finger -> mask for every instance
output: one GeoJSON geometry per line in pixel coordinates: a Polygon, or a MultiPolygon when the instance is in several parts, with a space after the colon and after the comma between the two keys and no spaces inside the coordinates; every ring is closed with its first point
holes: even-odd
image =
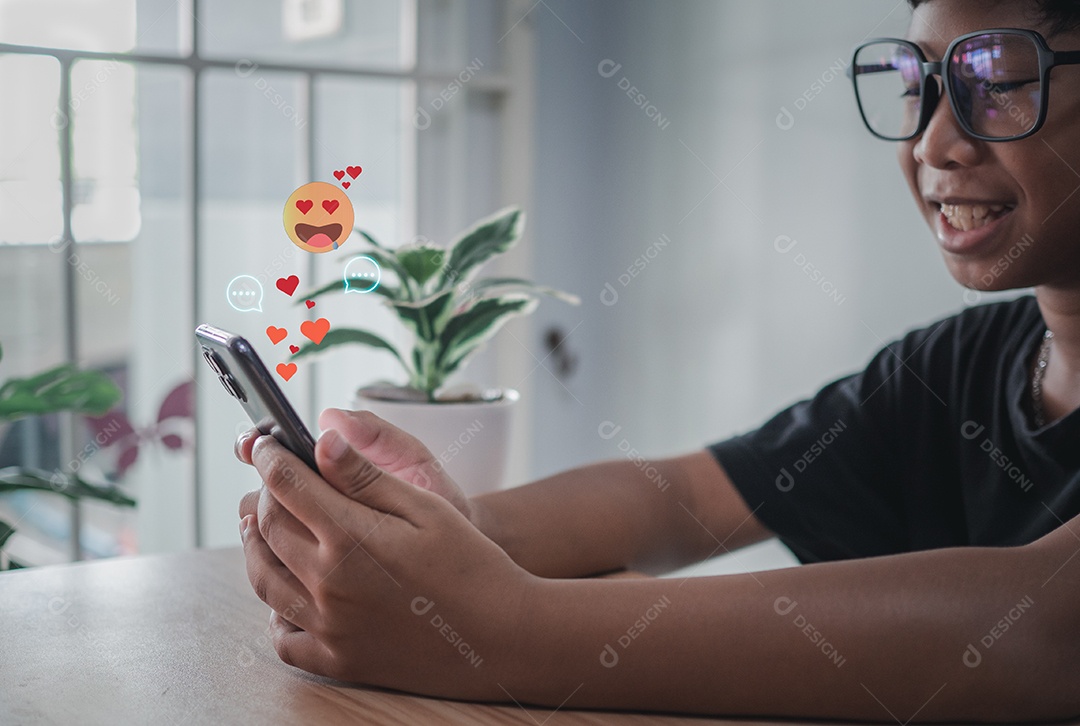
{"type": "Polygon", "coordinates": [[[378,467],[397,468],[434,461],[434,457],[428,448],[414,436],[368,411],[347,411],[329,407],[323,411],[318,421],[322,430],[335,429],[360,453],[378,467]]]}
{"type": "Polygon", "coordinates": [[[234,453],[241,462],[248,464],[252,464],[251,455],[252,447],[256,439],[261,434],[257,429],[253,428],[244,432],[239,436],[234,444],[234,453]]]}
{"type": "Polygon", "coordinates": [[[345,519],[349,510],[348,499],[268,434],[257,438],[252,451],[253,462],[270,494],[312,533],[320,543],[333,543],[339,541],[343,529],[347,531],[345,519]]]}
{"type": "Polygon", "coordinates": [[[326,675],[328,674],[329,655],[325,647],[314,636],[284,619],[275,610],[270,619],[270,629],[272,641],[278,657],[286,664],[306,671],[326,675]]]}
{"type": "Polygon", "coordinates": [[[373,509],[410,519],[410,513],[428,509],[431,505],[431,499],[442,501],[438,496],[410,484],[385,472],[360,453],[335,429],[329,429],[323,433],[316,445],[316,462],[324,479],[344,495],[373,509]]]}
{"type": "Polygon", "coordinates": [[[263,486],[258,502],[257,527],[262,538],[284,565],[301,576],[310,571],[318,553],[319,541],[310,529],[277,500],[267,488],[263,486]]]}
{"type": "Polygon", "coordinates": [[[238,507],[239,517],[242,519],[249,515],[256,515],[257,511],[260,494],[260,489],[256,489],[248,492],[241,499],[238,507]]]}
{"type": "Polygon", "coordinates": [[[278,559],[263,538],[251,517],[245,517],[241,524],[242,539],[248,578],[257,596],[276,612],[285,613],[290,621],[299,627],[312,620],[314,613],[311,594],[300,580],[278,559]]]}

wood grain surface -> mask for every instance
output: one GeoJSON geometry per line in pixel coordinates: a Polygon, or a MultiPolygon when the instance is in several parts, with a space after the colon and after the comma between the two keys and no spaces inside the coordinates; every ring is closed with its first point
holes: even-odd
{"type": "Polygon", "coordinates": [[[352,686],[317,677],[285,665],[277,658],[266,632],[270,609],[253,594],[245,574],[242,551],[237,548],[117,559],[0,573],[0,724],[333,724],[337,723],[414,724],[654,724],[751,723],[762,726],[777,722],[718,720],[646,714],[561,710],[456,702],[352,686]]]}

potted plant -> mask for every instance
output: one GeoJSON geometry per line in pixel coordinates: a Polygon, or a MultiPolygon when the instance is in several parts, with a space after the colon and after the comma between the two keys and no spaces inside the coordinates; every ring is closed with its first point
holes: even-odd
{"type": "MultiPolygon", "coordinates": [[[[121,392],[105,374],[94,371],[81,371],[70,365],[64,364],[28,378],[11,379],[0,385],[0,426],[24,417],[68,411],[75,413],[95,415],[104,413],[119,401],[121,392]]],[[[76,472],[49,471],[23,466],[12,466],[0,469],[0,493],[23,489],[50,492],[65,496],[74,501],[84,498],[92,498],[123,506],[134,507],[136,502],[113,485],[92,483],[84,479],[76,472]]],[[[11,525],[0,520],[0,549],[15,531],[11,525]]],[[[0,556],[0,569],[6,569],[6,559],[0,556]]]]}
{"type": "MultiPolygon", "coordinates": [[[[332,328],[318,345],[308,343],[292,356],[296,360],[346,344],[364,345],[391,354],[401,366],[405,382],[380,382],[360,388],[355,407],[367,409],[409,432],[425,443],[448,473],[472,494],[500,487],[506,466],[512,407],[519,394],[511,389],[484,389],[467,385],[446,388],[446,380],[463,366],[511,317],[532,313],[540,295],[548,295],[575,305],[581,301],[576,296],[518,278],[502,277],[477,278],[481,266],[513,247],[521,237],[525,219],[523,211],[512,206],[476,223],[445,248],[426,241],[390,249],[362,230],[357,230],[371,246],[363,254],[378,263],[382,276],[370,293],[381,297],[411,334],[413,344],[403,351],[372,330],[332,328]],[[468,456],[457,456],[467,446],[468,456]]],[[[304,299],[347,290],[348,280],[344,277],[309,293],[304,299]]]]}

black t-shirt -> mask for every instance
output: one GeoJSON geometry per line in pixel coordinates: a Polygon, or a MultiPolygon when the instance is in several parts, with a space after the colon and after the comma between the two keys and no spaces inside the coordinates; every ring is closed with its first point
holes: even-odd
{"type": "Polygon", "coordinates": [[[1029,296],[1006,302],[975,307],[906,336],[879,352],[863,372],[832,382],[811,399],[784,410],[755,431],[708,446],[761,522],[777,534],[803,563],[957,546],[1002,546],[1029,543],[1080,513],[1080,409],[1038,430],[1031,423],[1030,371],[1046,328],[1034,298],[1029,296]]]}

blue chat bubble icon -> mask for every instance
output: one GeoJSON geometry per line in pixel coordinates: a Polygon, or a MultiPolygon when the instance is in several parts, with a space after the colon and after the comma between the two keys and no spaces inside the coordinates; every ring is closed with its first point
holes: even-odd
{"type": "Polygon", "coordinates": [[[262,312],[263,289],[261,284],[255,277],[248,275],[239,275],[232,280],[227,287],[227,299],[231,307],[240,312],[246,312],[255,311],[262,312]]]}
{"type": "Polygon", "coordinates": [[[377,288],[381,280],[381,270],[377,262],[369,256],[363,255],[350,259],[345,268],[343,277],[345,293],[370,293],[377,288]]]}

